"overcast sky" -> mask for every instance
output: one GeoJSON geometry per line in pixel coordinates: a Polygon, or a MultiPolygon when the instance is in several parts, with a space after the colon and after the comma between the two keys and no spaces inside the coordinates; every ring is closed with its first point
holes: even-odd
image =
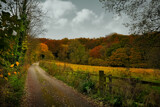
{"type": "Polygon", "coordinates": [[[47,30],[45,36],[39,36],[42,37],[54,39],[61,39],[66,37],[69,38],[77,38],[82,37],[91,38],[104,37],[104,36],[114,32],[122,34],[128,34],[128,29],[123,26],[123,23],[126,19],[126,17],[120,17],[111,13],[105,12],[105,9],[101,7],[104,6],[98,1],[100,0],[42,0],[42,7],[46,12],[47,10],[47,17],[49,17],[45,19],[45,24],[44,26],[47,30]]]}

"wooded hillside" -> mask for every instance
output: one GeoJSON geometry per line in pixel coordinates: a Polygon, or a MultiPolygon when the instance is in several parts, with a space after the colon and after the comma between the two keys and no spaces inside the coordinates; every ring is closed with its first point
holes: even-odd
{"type": "Polygon", "coordinates": [[[89,39],[91,38],[85,38],[69,39],[65,38],[61,40],[55,40],[43,38],[40,38],[41,43],[45,43],[48,47],[57,60],[74,63],[79,64],[99,65],[104,66],[126,67],[132,67],[153,68],[159,68],[160,66],[160,33],[158,32],[153,32],[155,33],[150,33],[142,35],[126,35],[116,34],[118,33],[111,34],[105,37],[97,38],[89,39]]]}

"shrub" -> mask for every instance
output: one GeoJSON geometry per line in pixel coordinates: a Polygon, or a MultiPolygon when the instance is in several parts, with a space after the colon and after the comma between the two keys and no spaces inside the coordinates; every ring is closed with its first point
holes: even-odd
{"type": "Polygon", "coordinates": [[[107,66],[107,64],[104,60],[96,58],[89,58],[89,62],[88,60],[89,65],[102,66],[107,66]]]}
{"type": "Polygon", "coordinates": [[[92,81],[92,80],[88,80],[86,81],[82,81],[81,84],[80,88],[79,88],[82,93],[87,93],[87,94],[91,93],[91,91],[95,89],[95,82],[92,81]]]}

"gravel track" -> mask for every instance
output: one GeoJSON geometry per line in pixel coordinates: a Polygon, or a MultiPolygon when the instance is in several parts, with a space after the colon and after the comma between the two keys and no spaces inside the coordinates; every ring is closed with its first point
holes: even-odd
{"type": "Polygon", "coordinates": [[[85,96],[79,93],[72,88],[68,86],[67,85],[46,73],[44,70],[39,67],[39,63],[34,63],[28,70],[27,78],[26,83],[26,99],[24,105],[27,107],[93,107],[93,103],[89,102],[85,96]]]}

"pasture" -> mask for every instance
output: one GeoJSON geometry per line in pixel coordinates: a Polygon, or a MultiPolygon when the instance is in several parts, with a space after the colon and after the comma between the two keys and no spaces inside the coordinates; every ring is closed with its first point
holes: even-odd
{"type": "Polygon", "coordinates": [[[68,67],[72,68],[74,72],[75,71],[82,71],[91,73],[96,74],[98,74],[99,70],[103,70],[106,75],[108,75],[112,74],[113,76],[124,77],[129,77],[136,78],[142,80],[154,82],[156,82],[160,83],[160,70],[158,69],[152,69],[136,68],[132,68],[116,67],[110,67],[96,66],[84,65],[72,64],[63,62],[55,61],[55,63],[57,66],[68,67]]]}

